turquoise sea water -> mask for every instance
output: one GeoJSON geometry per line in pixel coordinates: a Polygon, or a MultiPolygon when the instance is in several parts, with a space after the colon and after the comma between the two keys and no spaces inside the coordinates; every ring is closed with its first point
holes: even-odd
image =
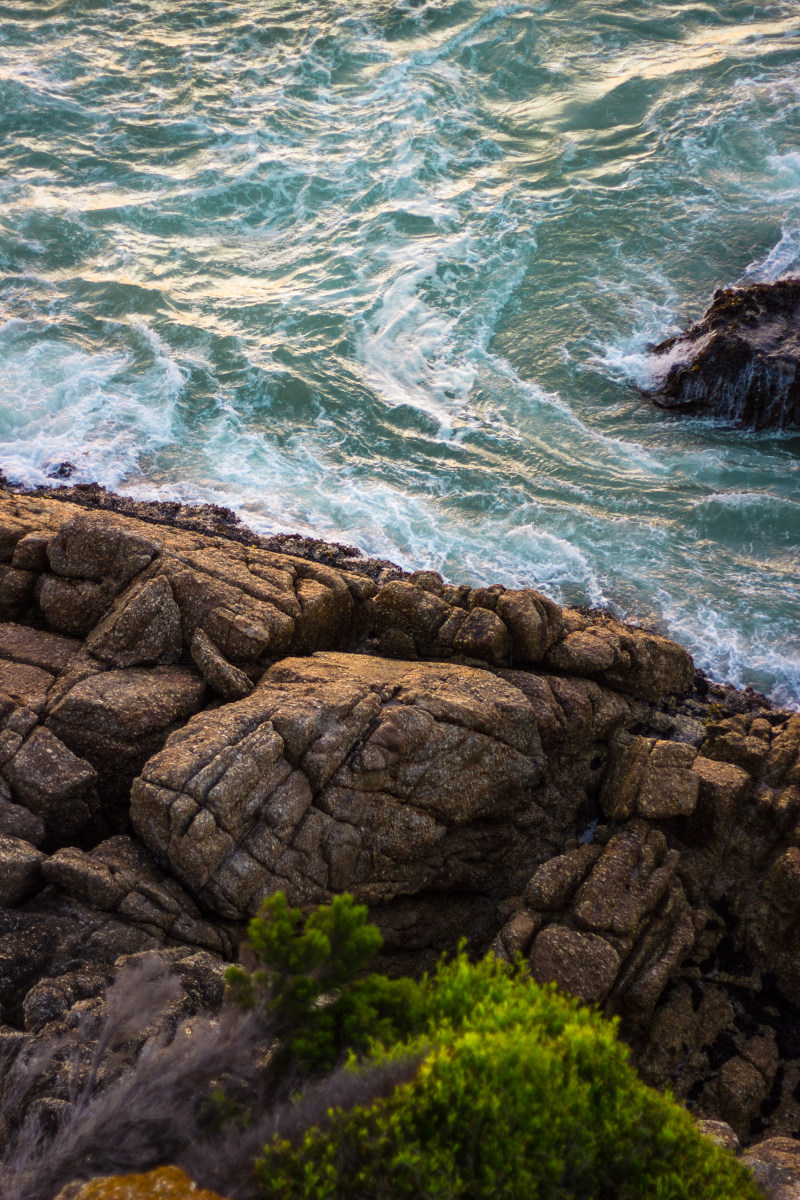
{"type": "Polygon", "coordinates": [[[769,3],[552,0],[532,4],[471,0],[116,0],[0,2],[0,466],[15,482],[42,484],[65,459],[76,466],[74,477],[138,495],[210,500],[229,505],[256,528],[307,531],[458,580],[532,584],[567,602],[596,604],[652,622],[683,641],[714,676],[754,685],[800,705],[800,435],[755,435],[664,415],[643,404],[634,386],[649,379],[648,345],[701,314],[716,286],[800,272],[800,10],[796,0],[769,3]]]}

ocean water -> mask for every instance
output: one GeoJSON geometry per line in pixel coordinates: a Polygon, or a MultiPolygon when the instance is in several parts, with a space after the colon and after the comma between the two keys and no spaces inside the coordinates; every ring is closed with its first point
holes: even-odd
{"type": "Polygon", "coordinates": [[[754,434],[656,412],[637,392],[653,371],[647,347],[702,313],[715,287],[800,272],[800,11],[796,0],[756,3],[737,0],[542,0],[536,3],[454,0],[15,0],[0,4],[0,467],[19,484],[51,483],[60,462],[74,465],[73,483],[96,481],[124,493],[226,503],[259,530],[307,531],[461,581],[535,586],[566,602],[606,606],[678,637],[713,676],[755,686],[782,702],[800,705],[800,434],[754,434]]]}

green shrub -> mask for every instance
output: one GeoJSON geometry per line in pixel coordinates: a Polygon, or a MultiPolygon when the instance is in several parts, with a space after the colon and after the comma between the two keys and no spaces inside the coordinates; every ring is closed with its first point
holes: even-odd
{"type": "Polygon", "coordinates": [[[243,1009],[261,1008],[280,1045],[272,1060],[273,1072],[308,1075],[331,1069],[347,1050],[365,1050],[373,1039],[388,1044],[422,1028],[421,987],[410,979],[390,980],[381,974],[354,979],[382,945],[380,933],[367,919],[369,911],[346,894],[335,897],[330,905],[317,907],[304,921],[299,909],[290,909],[282,892],[266,900],[260,914],[248,923],[248,941],[261,965],[251,974],[238,966],[229,967],[226,976],[232,996],[243,1009]]]}
{"type": "Polygon", "coordinates": [[[371,1063],[422,1055],[416,1078],[370,1106],[330,1112],[326,1124],[307,1131],[299,1145],[275,1139],[255,1166],[263,1197],[284,1200],[612,1200],[756,1200],[760,1195],[749,1174],[730,1156],[699,1135],[689,1115],[672,1100],[644,1086],[630,1067],[626,1048],[617,1040],[615,1025],[548,987],[539,987],[491,958],[473,966],[462,954],[418,986],[413,1021],[421,1031],[394,1044],[372,1045],[371,1063]]]}

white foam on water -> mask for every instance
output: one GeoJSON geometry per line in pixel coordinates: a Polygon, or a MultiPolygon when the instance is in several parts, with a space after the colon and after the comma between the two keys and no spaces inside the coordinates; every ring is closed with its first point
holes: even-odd
{"type": "Polygon", "coordinates": [[[766,492],[754,491],[731,491],[722,493],[714,493],[692,502],[695,508],[715,507],[742,510],[754,507],[759,508],[785,508],[789,510],[800,510],[800,501],[766,492]]]}
{"type": "Polygon", "coordinates": [[[745,278],[766,282],[773,282],[782,278],[800,275],[800,219],[798,225],[783,229],[780,239],[766,255],[748,266],[744,273],[745,278]]]}
{"type": "Polygon", "coordinates": [[[91,354],[51,329],[18,319],[0,326],[0,461],[11,482],[30,487],[54,482],[54,470],[67,461],[74,468],[69,482],[98,482],[112,489],[140,471],[142,459],[175,441],[176,432],[174,404],[184,385],[183,375],[170,356],[163,340],[139,320],[135,327],[150,352],[151,364],[130,378],[131,354],[117,349],[91,354]]]}
{"type": "MultiPolygon", "coordinates": [[[[470,391],[476,375],[475,368],[455,351],[455,331],[457,317],[438,310],[421,298],[419,291],[422,284],[431,278],[438,264],[436,247],[415,252],[386,250],[382,254],[388,261],[412,258],[412,265],[398,274],[383,292],[378,310],[357,342],[357,353],[363,364],[366,381],[385,402],[391,405],[409,404],[438,420],[444,437],[453,435],[455,418],[467,415],[470,391]]],[[[451,242],[445,247],[449,262],[456,257],[459,249],[451,242]]]]}
{"type": "Polygon", "coordinates": [[[299,533],[353,544],[367,555],[387,558],[408,570],[429,569],[440,571],[446,578],[475,585],[502,583],[508,587],[533,586],[560,600],[568,590],[572,601],[602,606],[609,600],[588,555],[567,538],[557,537],[534,522],[516,523],[511,518],[466,523],[448,510],[447,502],[339,472],[336,496],[331,493],[324,458],[309,447],[302,463],[267,446],[246,462],[247,440],[234,444],[226,433],[212,448],[225,453],[228,464],[240,463],[235,473],[221,463],[219,483],[173,482],[161,485],[124,483],[119,490],[136,498],[219,504],[230,508],[258,533],[299,533]],[[224,486],[229,473],[233,487],[224,486]],[[264,477],[269,477],[269,489],[263,486],[264,477]]]}
{"type": "MultiPolygon", "coordinates": [[[[510,15],[529,11],[522,6],[482,5],[484,10],[455,29],[425,35],[425,47],[387,44],[379,27],[361,33],[360,50],[376,57],[366,88],[352,97],[345,118],[355,154],[325,163],[328,176],[334,174],[351,203],[363,205],[363,191],[380,187],[380,203],[363,211],[363,229],[351,253],[363,261],[358,272],[359,284],[348,296],[356,328],[355,356],[367,384],[387,407],[410,406],[435,420],[441,440],[459,440],[466,429],[480,427],[484,421],[474,410],[471,394],[477,374],[474,352],[491,337],[499,311],[524,273],[526,259],[512,239],[530,219],[530,208],[494,170],[501,152],[490,144],[475,145],[482,122],[474,93],[474,81],[455,56],[458,50],[510,15]],[[429,219],[436,231],[402,232],[385,228],[390,213],[429,219]],[[471,148],[471,170],[462,172],[458,130],[471,148]],[[455,269],[464,282],[456,293],[446,277],[455,269]],[[362,173],[352,171],[363,149],[362,173]],[[381,230],[380,239],[371,236],[373,227],[381,230]]],[[[332,132],[327,129],[307,155],[312,161],[332,132]]],[[[341,110],[333,114],[334,124],[343,120],[341,110]]]]}
{"type": "Polygon", "coordinates": [[[653,344],[642,331],[638,332],[618,345],[610,344],[604,347],[602,352],[593,357],[594,361],[604,367],[614,377],[628,382],[645,391],[657,388],[673,367],[687,362],[707,344],[708,338],[700,338],[690,344],[680,340],[670,348],[656,355],[647,347],[653,344]]]}
{"type": "Polygon", "coordinates": [[[580,439],[590,446],[593,455],[602,454],[617,465],[640,474],[664,474],[669,472],[670,467],[642,444],[606,434],[582,421],[572,406],[563,397],[547,391],[535,383],[522,378],[508,361],[496,355],[485,355],[497,373],[512,382],[516,390],[527,399],[534,410],[556,414],[566,423],[579,431],[580,439]]]}
{"type": "Polygon", "coordinates": [[[532,584],[559,600],[563,597],[565,588],[583,593],[584,602],[596,606],[602,606],[608,601],[591,555],[568,538],[555,535],[534,522],[517,524],[507,517],[497,525],[487,521],[480,529],[480,541],[487,549],[491,546],[491,560],[481,562],[480,551],[467,551],[464,560],[482,583],[497,581],[511,587],[528,586],[532,584]]]}
{"type": "MultiPolygon", "coordinates": [[[[779,154],[772,154],[767,157],[767,163],[772,175],[758,191],[765,200],[786,210],[788,215],[782,223],[781,236],[768,252],[747,265],[743,273],[743,279],[770,282],[786,277],[800,275],[800,150],[794,150],[779,154]]],[[[800,100],[800,85],[797,99],[800,100]]]]}
{"type": "Polygon", "coordinates": [[[745,633],[731,623],[728,614],[724,616],[712,605],[701,606],[694,612],[672,604],[665,607],[665,618],[672,633],[692,651],[696,666],[706,671],[714,678],[740,686],[750,685],[768,690],[774,703],[797,707],[800,690],[800,638],[796,629],[787,624],[781,627],[770,621],[758,631],[750,629],[745,633]]]}

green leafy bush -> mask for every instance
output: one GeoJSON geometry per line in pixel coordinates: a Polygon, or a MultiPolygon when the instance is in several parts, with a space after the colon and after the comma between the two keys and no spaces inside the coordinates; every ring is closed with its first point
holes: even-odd
{"type": "Polygon", "coordinates": [[[249,922],[247,939],[261,966],[251,973],[236,965],[229,968],[226,976],[232,996],[242,1009],[262,1008],[281,1046],[273,1056],[273,1070],[284,1073],[293,1068],[303,1076],[331,1069],[347,1050],[365,1050],[372,1039],[387,1044],[422,1028],[421,987],[410,979],[391,980],[379,974],[355,979],[380,948],[382,940],[378,929],[367,921],[368,911],[347,894],[335,897],[330,906],[320,906],[304,920],[299,909],[290,909],[282,892],[265,901],[261,914],[249,922]]]}
{"type": "Polygon", "coordinates": [[[626,1048],[617,1040],[615,1026],[549,987],[540,987],[490,958],[474,966],[462,954],[418,985],[410,1021],[419,1031],[403,1040],[372,1045],[370,1063],[417,1056],[422,1060],[414,1079],[370,1105],[329,1112],[326,1123],[306,1131],[299,1143],[274,1138],[255,1167],[263,1197],[285,1200],[608,1200],[755,1200],[760,1196],[749,1174],[730,1156],[699,1135],[685,1110],[642,1084],[630,1066],[626,1048]]]}

